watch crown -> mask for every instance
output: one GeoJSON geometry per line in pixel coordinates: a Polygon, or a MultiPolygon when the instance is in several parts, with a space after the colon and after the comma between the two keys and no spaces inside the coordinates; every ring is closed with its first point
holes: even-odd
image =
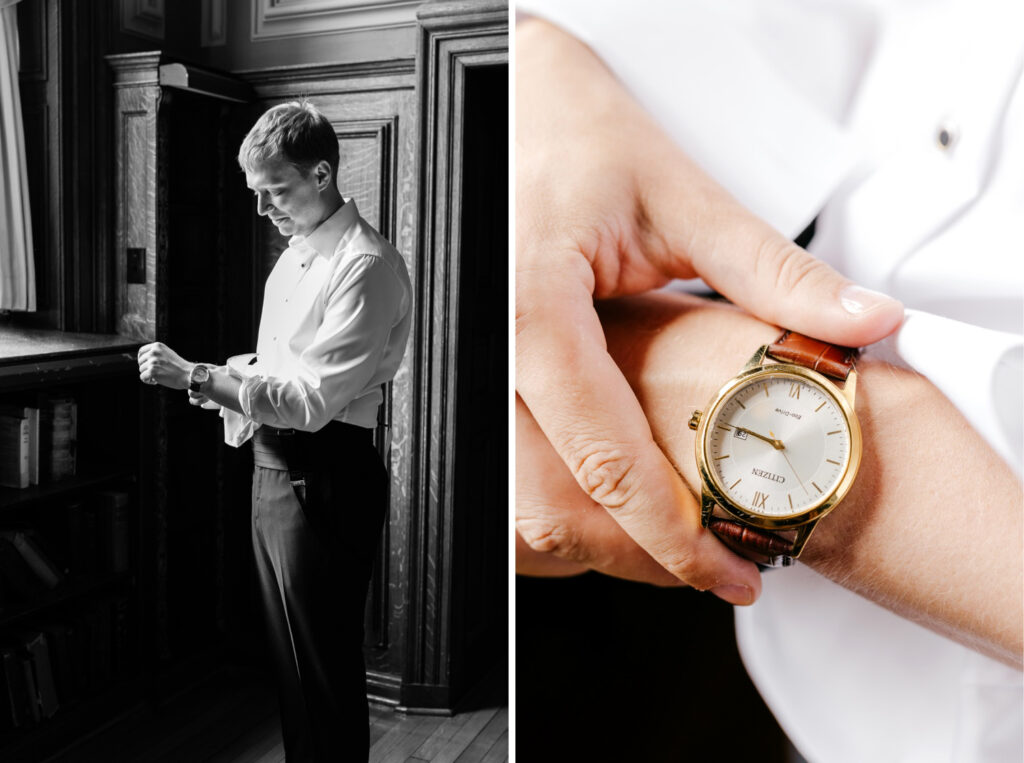
{"type": "Polygon", "coordinates": [[[695,410],[692,414],[690,419],[688,423],[688,427],[692,430],[697,430],[702,413],[700,410],[695,410]]]}

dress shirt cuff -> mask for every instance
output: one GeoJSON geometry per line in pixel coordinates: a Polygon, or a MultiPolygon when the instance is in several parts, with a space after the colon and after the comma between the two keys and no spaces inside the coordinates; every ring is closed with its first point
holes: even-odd
{"type": "Polygon", "coordinates": [[[254,411],[253,400],[255,396],[265,384],[264,378],[259,375],[251,375],[241,379],[241,383],[238,392],[238,400],[244,414],[248,418],[255,421],[256,417],[254,411]]]}
{"type": "Polygon", "coordinates": [[[907,310],[904,322],[897,333],[864,351],[866,355],[891,361],[897,359],[929,379],[957,408],[998,454],[1021,476],[1024,456],[1024,427],[1021,422],[1024,411],[1024,336],[983,328],[916,310],[907,310]]]}
{"type": "Polygon", "coordinates": [[[227,444],[237,448],[250,439],[255,431],[259,426],[249,417],[222,406],[220,413],[224,426],[224,440],[227,444]]]}
{"type": "Polygon", "coordinates": [[[225,365],[229,375],[241,382],[238,395],[239,404],[244,413],[239,413],[226,407],[222,407],[220,413],[224,423],[224,438],[226,443],[237,448],[249,440],[260,425],[253,420],[246,405],[247,397],[242,394],[246,383],[250,378],[253,366],[249,361],[255,359],[254,353],[230,357],[225,365]]]}

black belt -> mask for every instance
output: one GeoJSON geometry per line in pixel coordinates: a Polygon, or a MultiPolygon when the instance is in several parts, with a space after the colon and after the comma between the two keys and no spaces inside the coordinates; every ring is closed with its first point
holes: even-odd
{"type": "Polygon", "coordinates": [[[256,430],[253,440],[254,458],[255,465],[289,472],[289,479],[294,487],[305,486],[305,474],[324,469],[338,467],[337,454],[353,446],[372,445],[372,429],[332,420],[320,430],[312,432],[263,426],[256,430]]]}

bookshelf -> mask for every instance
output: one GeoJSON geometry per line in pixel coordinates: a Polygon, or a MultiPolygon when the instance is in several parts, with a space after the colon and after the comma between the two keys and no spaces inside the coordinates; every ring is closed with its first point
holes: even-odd
{"type": "Polygon", "coordinates": [[[48,484],[34,485],[23,489],[0,487],[0,523],[5,511],[26,507],[32,504],[44,504],[54,498],[69,497],[118,480],[131,479],[134,475],[134,471],[126,468],[115,468],[84,475],[80,475],[48,484]]]}
{"type": "Polygon", "coordinates": [[[150,421],[155,392],[138,382],[136,359],[139,342],[117,336],[69,333],[0,325],[0,407],[44,406],[50,398],[73,402],[73,473],[48,479],[41,469],[39,483],[24,487],[0,487],[0,760],[41,760],[142,703],[152,682],[151,615],[147,603],[153,586],[150,566],[152,529],[141,507],[148,505],[150,421]]]}

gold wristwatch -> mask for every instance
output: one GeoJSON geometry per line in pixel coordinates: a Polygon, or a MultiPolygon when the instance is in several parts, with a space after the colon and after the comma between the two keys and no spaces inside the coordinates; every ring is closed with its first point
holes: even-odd
{"type": "Polygon", "coordinates": [[[861,462],[862,436],[854,408],[857,372],[854,365],[857,352],[787,331],[772,345],[761,346],[742,370],[719,390],[704,412],[694,411],[688,426],[696,431],[696,458],[702,485],[701,525],[714,531],[732,550],[767,567],[789,566],[800,554],[817,523],[840,503],[850,490],[861,462]]]}

